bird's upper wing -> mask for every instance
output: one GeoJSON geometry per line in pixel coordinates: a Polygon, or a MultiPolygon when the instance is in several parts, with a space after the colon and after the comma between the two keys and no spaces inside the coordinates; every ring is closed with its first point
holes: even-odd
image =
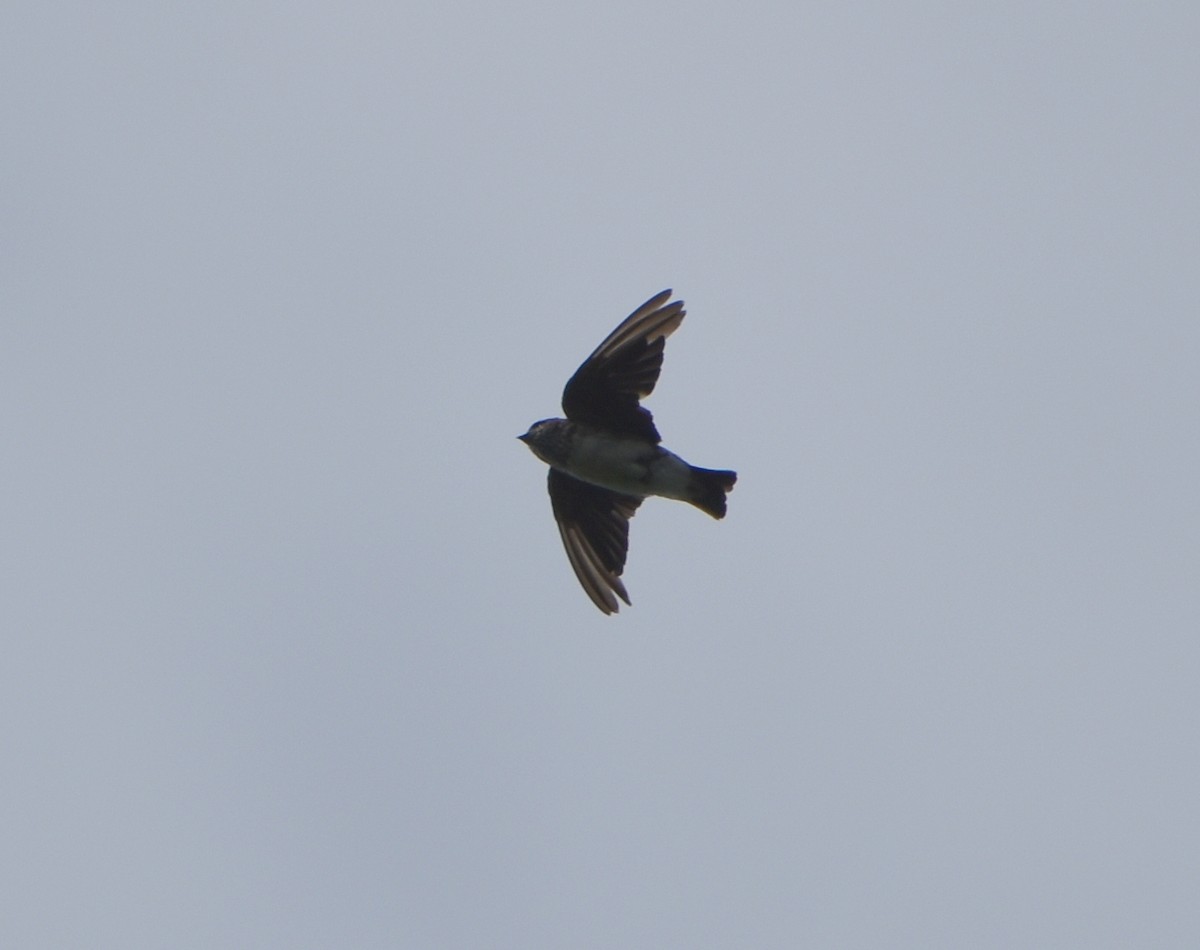
{"type": "Polygon", "coordinates": [[[617,493],[579,480],[551,467],[548,478],[548,487],[553,511],[568,558],[584,590],[599,609],[606,614],[616,613],[619,608],[616,596],[631,604],[620,577],[624,568],[628,546],[628,522],[643,499],[617,493]]]}
{"type": "Polygon", "coordinates": [[[649,411],[639,405],[639,400],[653,391],[661,369],[665,339],[679,326],[685,315],[682,300],[667,304],[672,292],[669,288],[647,301],[620,324],[579,367],[564,389],[562,403],[567,419],[594,424],[612,432],[647,438],[657,444],[660,438],[649,411]]]}

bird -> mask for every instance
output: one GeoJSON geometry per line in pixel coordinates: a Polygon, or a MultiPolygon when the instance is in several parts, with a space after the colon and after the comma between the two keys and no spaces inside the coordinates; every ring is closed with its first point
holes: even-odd
{"type": "Polygon", "coordinates": [[[653,392],[660,374],[666,339],[679,327],[685,315],[683,300],[668,303],[673,293],[669,288],[650,298],[616,327],[576,370],[563,389],[562,405],[566,418],[547,418],[534,423],[519,439],[548,467],[548,489],[552,510],[569,562],[588,597],[606,616],[619,612],[618,596],[628,606],[632,605],[622,579],[628,551],[629,520],[647,496],[657,496],[688,502],[718,520],[726,516],[727,494],[737,481],[737,472],[694,467],[664,447],[650,412],[639,401],[653,392]]]}

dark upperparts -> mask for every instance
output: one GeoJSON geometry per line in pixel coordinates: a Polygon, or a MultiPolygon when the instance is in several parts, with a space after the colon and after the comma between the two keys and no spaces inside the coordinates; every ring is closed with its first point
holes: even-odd
{"type": "Polygon", "coordinates": [[[639,405],[639,400],[653,391],[661,370],[665,340],[680,324],[685,315],[682,301],[666,304],[672,291],[666,290],[647,301],[620,324],[583,363],[568,382],[564,390],[562,404],[568,420],[590,423],[613,433],[633,435],[658,443],[660,439],[650,411],[639,405]]]}

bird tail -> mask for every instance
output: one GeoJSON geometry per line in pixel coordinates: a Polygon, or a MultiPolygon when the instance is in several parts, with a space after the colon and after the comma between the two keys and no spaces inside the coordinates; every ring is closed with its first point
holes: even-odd
{"type": "Polygon", "coordinates": [[[718,520],[726,515],[726,493],[734,487],[737,477],[736,472],[725,470],[711,470],[692,466],[687,501],[718,520]]]}

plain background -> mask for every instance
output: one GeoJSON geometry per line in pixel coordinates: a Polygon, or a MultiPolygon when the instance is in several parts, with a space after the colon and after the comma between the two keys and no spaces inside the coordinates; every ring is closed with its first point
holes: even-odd
{"type": "Polygon", "coordinates": [[[0,943],[9,948],[1192,947],[1200,945],[1200,505],[1200,12],[1194,3],[41,3],[8,5],[0,40],[3,153],[0,223],[0,592],[4,635],[0,675],[0,943]],[[667,285],[688,302],[650,406],[670,448],[697,464],[740,471],[725,522],[661,500],[638,511],[626,579],[635,606],[604,618],[575,584],[549,513],[544,467],[513,437],[557,410],[564,380],[622,317],[667,285]]]}

